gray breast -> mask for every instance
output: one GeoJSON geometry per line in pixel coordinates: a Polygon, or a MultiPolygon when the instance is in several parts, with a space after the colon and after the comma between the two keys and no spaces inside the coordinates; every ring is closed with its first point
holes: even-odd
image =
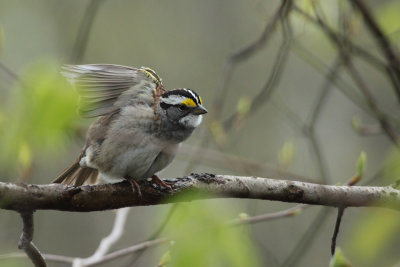
{"type": "Polygon", "coordinates": [[[177,148],[178,150],[178,145],[174,144],[175,145],[170,145],[165,147],[157,156],[148,170],[144,176],[146,177],[150,177],[154,174],[160,171],[170,164],[174,158],[176,154],[177,148]]]}
{"type": "Polygon", "coordinates": [[[151,133],[154,123],[154,113],[152,108],[146,105],[139,105],[134,107],[130,106],[122,108],[119,117],[112,123],[105,139],[101,145],[96,161],[99,171],[109,177],[139,179],[148,178],[156,172],[161,170],[171,162],[174,156],[176,149],[176,145],[161,139],[151,133]]]}

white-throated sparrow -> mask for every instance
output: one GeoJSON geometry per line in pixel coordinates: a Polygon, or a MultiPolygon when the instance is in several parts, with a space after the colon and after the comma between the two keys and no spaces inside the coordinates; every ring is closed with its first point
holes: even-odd
{"type": "Polygon", "coordinates": [[[78,159],[52,182],[59,183],[72,184],[78,186],[89,180],[93,181],[98,177],[107,182],[116,182],[126,179],[137,187],[137,180],[148,178],[153,178],[157,182],[165,185],[155,174],[167,166],[173,160],[179,144],[190,136],[195,128],[201,123],[202,117],[207,111],[202,105],[202,101],[199,95],[193,91],[185,88],[168,91],[164,88],[161,80],[153,70],[144,67],[138,68],[106,64],[93,64],[89,65],[63,65],[63,75],[78,88],[81,102],[79,110],[81,115],[86,118],[99,117],[91,125],[87,133],[86,143],[78,159]]]}

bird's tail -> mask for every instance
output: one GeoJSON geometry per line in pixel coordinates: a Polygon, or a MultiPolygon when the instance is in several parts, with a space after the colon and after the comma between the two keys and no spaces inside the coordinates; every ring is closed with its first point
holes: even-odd
{"type": "Polygon", "coordinates": [[[81,166],[80,166],[79,162],[79,158],[74,162],[59,175],[56,179],[51,182],[56,183],[60,183],[70,185],[79,186],[85,183],[86,182],[90,184],[94,184],[97,180],[98,172],[97,170],[89,167],[81,166]]]}

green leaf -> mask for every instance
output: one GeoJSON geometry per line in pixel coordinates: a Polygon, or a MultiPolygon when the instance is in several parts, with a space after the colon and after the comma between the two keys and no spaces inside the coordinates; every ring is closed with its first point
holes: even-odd
{"type": "Polygon", "coordinates": [[[350,262],[344,257],[343,253],[339,247],[337,247],[333,256],[330,261],[329,267],[350,267],[352,266],[350,262]]]}
{"type": "Polygon", "coordinates": [[[214,120],[210,123],[210,130],[217,144],[221,146],[226,146],[228,142],[228,138],[222,124],[218,121],[214,120]]]}
{"type": "Polygon", "coordinates": [[[360,154],[360,155],[357,162],[357,176],[360,178],[362,178],[363,175],[366,167],[367,157],[366,153],[363,150],[360,154]]]}
{"type": "Polygon", "coordinates": [[[78,118],[76,110],[77,102],[77,94],[65,79],[59,74],[60,66],[51,62],[42,62],[31,65],[21,77],[21,83],[11,90],[6,106],[2,108],[2,121],[0,125],[0,146],[2,149],[0,152],[0,160],[5,166],[18,160],[26,164],[35,154],[52,151],[57,151],[65,141],[67,136],[75,129],[78,118]]]}
{"type": "Polygon", "coordinates": [[[394,40],[398,43],[400,40],[399,30],[400,26],[400,16],[399,18],[400,2],[398,1],[389,1],[384,4],[380,5],[379,6],[378,15],[377,17],[379,24],[384,31],[388,36],[390,39],[394,40]]]}
{"type": "Polygon", "coordinates": [[[351,122],[352,126],[355,130],[359,130],[362,124],[361,120],[359,116],[353,116],[351,122]]]}
{"type": "MultiPolygon", "coordinates": [[[[393,260],[387,257],[387,253],[391,248],[391,244],[398,237],[400,226],[400,216],[398,212],[382,209],[370,209],[365,216],[361,217],[360,221],[354,223],[354,228],[350,231],[351,235],[349,238],[350,242],[346,251],[353,256],[351,258],[361,266],[365,265],[372,266],[371,263],[379,262],[381,266],[388,265],[384,263],[393,260]]],[[[384,174],[384,179],[383,183],[393,183],[400,177],[400,154],[398,149],[394,149],[390,154],[386,162],[384,174]]],[[[393,187],[399,186],[399,183],[395,183],[393,187]]],[[[358,160],[362,162],[364,160],[358,160]]]]}
{"type": "Polygon", "coordinates": [[[4,119],[4,115],[2,111],[0,109],[0,129],[1,129],[4,119]]]}
{"type": "Polygon", "coordinates": [[[4,258],[0,258],[1,266],[14,267],[27,267],[32,265],[32,263],[28,260],[30,259],[12,258],[8,258],[10,259],[4,258]]]}
{"type": "Polygon", "coordinates": [[[278,157],[280,165],[284,168],[286,168],[290,166],[293,160],[295,153],[295,144],[291,141],[289,141],[285,143],[279,152],[278,157]]]}
{"type": "Polygon", "coordinates": [[[23,169],[29,168],[31,166],[32,160],[32,152],[29,146],[24,142],[22,143],[21,144],[18,152],[18,161],[21,165],[23,169]]]}
{"type": "Polygon", "coordinates": [[[235,213],[230,206],[225,205],[221,201],[216,205],[212,205],[207,201],[196,201],[189,203],[180,204],[170,221],[166,230],[167,237],[174,238],[175,243],[171,250],[171,266],[178,267],[184,267],[189,266],[193,267],[216,266],[260,266],[256,250],[249,237],[246,226],[234,227],[228,225],[227,222],[234,217],[235,213]]]}
{"type": "Polygon", "coordinates": [[[169,250],[167,251],[162,255],[160,260],[158,264],[158,267],[168,266],[166,265],[169,264],[171,260],[171,255],[169,250]]]}
{"type": "MultiPolygon", "coordinates": [[[[400,226],[400,217],[396,211],[381,209],[377,209],[375,210],[370,210],[367,215],[363,217],[361,221],[355,225],[351,232],[350,241],[348,251],[352,253],[352,258],[365,264],[374,262],[388,250],[391,242],[398,238],[398,233],[400,226]]],[[[383,263],[382,258],[379,262],[383,263]]]]}
{"type": "Polygon", "coordinates": [[[239,98],[237,106],[237,111],[238,115],[240,118],[244,118],[249,112],[251,108],[251,100],[250,98],[246,96],[243,96],[239,98]]]}

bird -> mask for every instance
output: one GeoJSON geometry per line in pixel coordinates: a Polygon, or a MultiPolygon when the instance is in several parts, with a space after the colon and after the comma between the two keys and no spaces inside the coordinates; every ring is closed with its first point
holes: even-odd
{"type": "Polygon", "coordinates": [[[209,112],[203,105],[201,97],[193,90],[185,88],[166,90],[161,79],[152,68],[144,67],[136,68],[125,66],[109,64],[88,64],[84,65],[63,65],[61,74],[77,89],[80,101],[78,107],[79,114],[84,118],[96,118],[87,131],[86,141],[77,159],[52,182],[77,186],[94,183],[99,180],[103,183],[115,183],[128,180],[141,197],[140,188],[136,181],[150,178],[159,185],[170,189],[170,185],[160,179],[156,174],[172,162],[177,152],[180,143],[187,139],[201,123],[203,114],[209,112]]]}

